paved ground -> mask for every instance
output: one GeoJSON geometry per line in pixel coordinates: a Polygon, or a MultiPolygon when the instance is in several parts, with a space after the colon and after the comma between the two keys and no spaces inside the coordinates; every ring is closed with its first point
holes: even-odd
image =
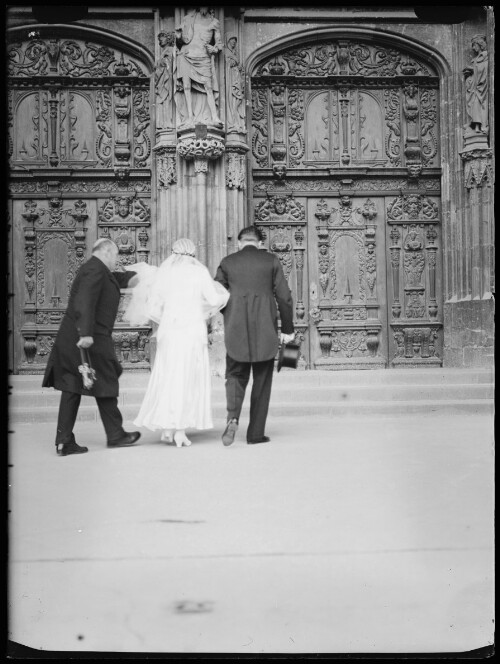
{"type": "Polygon", "coordinates": [[[87,455],[60,458],[54,454],[54,424],[18,424],[10,440],[10,639],[43,650],[76,650],[162,652],[300,653],[465,651],[493,642],[493,477],[492,422],[490,416],[415,416],[386,418],[274,419],[269,424],[270,445],[246,446],[242,430],[233,446],[225,449],[220,442],[221,420],[215,431],[194,434],[192,447],[179,449],[159,443],[159,436],[145,432],[137,448],[106,450],[99,422],[78,422],[77,439],[91,448],[87,455]]]}

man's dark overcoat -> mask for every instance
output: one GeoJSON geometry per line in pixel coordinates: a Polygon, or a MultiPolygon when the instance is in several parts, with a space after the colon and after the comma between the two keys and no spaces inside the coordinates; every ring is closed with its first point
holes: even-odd
{"type": "Polygon", "coordinates": [[[222,311],[224,318],[224,332],[227,354],[234,360],[241,362],[259,362],[269,360],[275,357],[278,350],[278,308],[281,321],[281,333],[293,334],[293,305],[291,293],[278,258],[275,255],[248,244],[241,250],[226,257],[221,261],[215,279],[231,292],[227,306],[222,311]]]}
{"type": "Polygon", "coordinates": [[[78,271],[71,288],[68,305],[48,360],[42,387],[53,387],[58,390],[72,392],[95,397],[117,397],[119,390],[118,379],[122,372],[122,368],[116,357],[112,336],[112,332],[120,300],[120,288],[126,287],[134,272],[111,272],[99,258],[92,256],[78,271]],[[88,351],[90,355],[92,365],[96,372],[97,379],[91,391],[84,389],[81,375],[78,370],[81,360],[80,351],[76,344],[81,336],[92,336],[94,342],[88,351]]]}

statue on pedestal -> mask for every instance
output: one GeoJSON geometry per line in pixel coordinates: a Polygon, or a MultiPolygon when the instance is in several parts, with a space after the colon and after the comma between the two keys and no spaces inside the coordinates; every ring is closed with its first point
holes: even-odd
{"type": "Polygon", "coordinates": [[[154,79],[156,95],[156,125],[157,129],[168,129],[174,127],[173,118],[173,48],[175,45],[175,33],[160,32],[158,35],[158,41],[161,49],[159,58],[155,68],[154,79]]]}
{"type": "Polygon", "coordinates": [[[215,65],[215,55],[222,49],[222,45],[219,21],[214,16],[206,7],[201,7],[196,10],[191,10],[184,18],[180,27],[176,28],[176,37],[178,50],[176,60],[174,76],[176,83],[176,91],[175,96],[177,108],[180,116],[178,128],[193,126],[197,123],[222,127],[222,122],[219,117],[216,105],[218,98],[219,90],[215,65]]]}
{"type": "Polygon", "coordinates": [[[471,128],[473,132],[487,134],[488,132],[488,57],[486,41],[485,37],[479,35],[472,38],[471,44],[474,55],[472,59],[472,66],[464,68],[463,72],[466,80],[466,92],[465,96],[466,100],[466,110],[469,120],[466,127],[466,132],[470,132],[471,128]]]}

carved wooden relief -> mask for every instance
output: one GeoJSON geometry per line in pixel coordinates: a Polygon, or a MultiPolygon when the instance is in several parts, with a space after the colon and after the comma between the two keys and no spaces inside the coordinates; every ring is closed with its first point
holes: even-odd
{"type": "Polygon", "coordinates": [[[392,279],[389,295],[392,300],[391,314],[392,340],[393,349],[392,356],[392,364],[415,366],[423,365],[440,366],[442,344],[440,319],[442,314],[438,301],[438,273],[440,264],[439,257],[441,251],[440,234],[440,218],[438,201],[422,194],[410,194],[387,200],[387,219],[389,223],[389,261],[392,279]]]}
{"type": "Polygon", "coordinates": [[[316,366],[345,368],[353,362],[384,366],[385,360],[378,354],[382,324],[378,312],[379,308],[377,286],[377,253],[376,230],[378,211],[374,200],[366,199],[362,205],[356,204],[350,196],[344,194],[340,199],[318,200],[314,212],[318,222],[316,226],[318,240],[317,271],[321,294],[318,305],[310,311],[311,321],[317,326],[321,356],[316,362],[316,366]]]}
{"type": "Polygon", "coordinates": [[[50,76],[56,75],[80,78],[97,78],[109,76],[129,76],[146,77],[143,65],[133,57],[125,55],[110,47],[80,40],[36,39],[37,40],[9,45],[7,50],[8,68],[8,75],[17,77],[50,76]]]}
{"type": "Polygon", "coordinates": [[[301,306],[305,306],[304,324],[309,326],[310,366],[329,368],[379,367],[401,363],[411,366],[441,363],[440,251],[440,176],[429,169],[439,169],[439,79],[437,70],[424,59],[394,47],[351,38],[334,38],[320,43],[295,45],[262,61],[252,74],[252,143],[255,208],[255,223],[266,232],[266,247],[277,254],[294,289],[294,271],[300,262],[302,279],[301,306]],[[304,252],[296,253],[291,222],[271,225],[284,202],[298,195],[305,203],[304,252]],[[401,337],[406,348],[401,355],[399,343],[401,337]]]}
{"type": "Polygon", "coordinates": [[[265,247],[279,258],[286,278],[294,295],[295,311],[295,318],[300,327],[305,317],[304,290],[304,255],[306,250],[305,241],[305,207],[288,193],[278,196],[269,196],[255,207],[255,223],[262,235],[265,247]]]}
{"type": "Polygon", "coordinates": [[[419,76],[436,76],[437,72],[428,64],[412,55],[401,53],[396,48],[359,42],[352,40],[333,39],[326,43],[294,47],[269,59],[260,65],[257,71],[257,76],[281,75],[307,77],[322,77],[336,75],[342,75],[376,77],[386,77],[403,76],[409,73],[419,76]]]}
{"type": "Polygon", "coordinates": [[[269,147],[268,143],[269,133],[268,127],[269,121],[269,110],[268,91],[265,89],[254,89],[252,92],[252,126],[253,130],[252,141],[252,153],[256,166],[265,167],[269,166],[269,147]]]}
{"type": "Polygon", "coordinates": [[[142,199],[135,196],[124,196],[120,197],[112,197],[104,201],[99,208],[98,217],[98,224],[101,237],[109,237],[117,244],[119,251],[117,264],[123,266],[129,265],[138,262],[149,262],[150,246],[148,229],[151,224],[151,215],[149,206],[142,199]]]}
{"type": "MultiPolygon", "coordinates": [[[[27,197],[15,203],[18,212],[14,223],[16,241],[22,245],[23,264],[15,274],[19,326],[14,343],[15,371],[41,373],[66,307],[70,288],[78,269],[89,256],[91,245],[99,235],[113,237],[119,246],[119,263],[126,265],[140,260],[147,261],[151,250],[150,212],[149,201],[141,196],[151,194],[150,83],[146,66],[135,57],[110,46],[82,40],[42,36],[30,41],[8,45],[8,150],[12,175],[8,192],[15,198],[27,197]]],[[[148,329],[130,332],[129,342],[133,350],[129,366],[148,367],[148,329]]],[[[60,28],[49,28],[54,35],[60,28]]]]}

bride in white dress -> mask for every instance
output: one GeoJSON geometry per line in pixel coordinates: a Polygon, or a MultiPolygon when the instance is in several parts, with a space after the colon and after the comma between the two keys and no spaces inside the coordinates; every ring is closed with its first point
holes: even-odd
{"type": "Polygon", "coordinates": [[[186,429],[213,429],[211,406],[211,382],[208,351],[207,319],[225,306],[229,298],[229,292],[218,283],[213,280],[207,268],[195,258],[195,246],[191,240],[183,238],[174,243],[171,255],[158,268],[141,262],[128,268],[137,272],[139,283],[133,290],[131,300],[125,311],[124,320],[133,325],[144,324],[149,320],[158,323],[157,338],[157,351],[145,396],[134,424],[154,430],[163,430],[161,441],[174,442],[178,447],[191,445],[191,441],[186,437],[186,429]]]}

